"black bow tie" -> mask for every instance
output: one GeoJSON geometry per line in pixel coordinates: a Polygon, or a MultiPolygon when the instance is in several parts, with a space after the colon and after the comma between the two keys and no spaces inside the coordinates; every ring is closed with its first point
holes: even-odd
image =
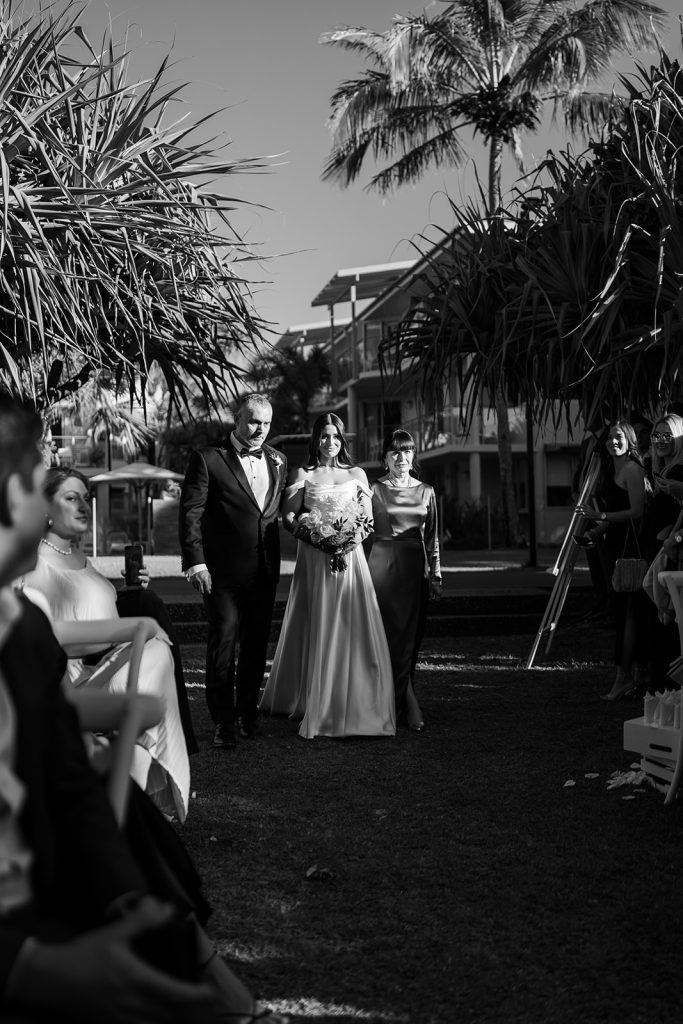
{"type": "Polygon", "coordinates": [[[241,457],[246,455],[260,459],[263,455],[263,448],[253,449],[249,449],[248,447],[244,447],[240,449],[239,454],[241,457]]]}

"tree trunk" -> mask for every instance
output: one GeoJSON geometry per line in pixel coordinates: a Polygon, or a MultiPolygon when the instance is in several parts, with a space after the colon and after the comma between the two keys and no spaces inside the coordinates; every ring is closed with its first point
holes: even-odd
{"type": "Polygon", "coordinates": [[[503,142],[501,138],[493,137],[490,142],[489,159],[488,215],[493,215],[500,206],[501,198],[501,184],[502,168],[503,142]]]}
{"type": "MultiPolygon", "coordinates": [[[[506,543],[520,546],[522,542],[517,505],[513,485],[512,453],[507,401],[503,385],[500,381],[495,391],[495,404],[497,423],[498,452],[505,537],[506,543]]],[[[493,138],[490,143],[489,160],[489,181],[488,210],[490,216],[500,207],[503,142],[501,138],[493,138]]]]}
{"type": "Polygon", "coordinates": [[[521,546],[522,542],[517,505],[514,492],[513,481],[513,463],[507,402],[502,384],[498,384],[495,391],[495,404],[497,423],[497,431],[499,466],[505,539],[506,545],[521,546]]]}

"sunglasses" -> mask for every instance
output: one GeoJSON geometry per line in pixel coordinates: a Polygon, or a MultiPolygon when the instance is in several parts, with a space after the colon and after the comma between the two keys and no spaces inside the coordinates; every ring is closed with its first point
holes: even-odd
{"type": "Polygon", "coordinates": [[[669,432],[654,432],[651,436],[651,440],[656,443],[659,442],[670,443],[673,439],[673,435],[669,432]]]}

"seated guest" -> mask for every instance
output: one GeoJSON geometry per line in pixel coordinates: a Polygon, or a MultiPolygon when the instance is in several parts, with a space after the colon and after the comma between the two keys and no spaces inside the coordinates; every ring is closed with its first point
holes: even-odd
{"type": "Polygon", "coordinates": [[[227,1019],[246,1024],[258,1016],[252,996],[212,952],[201,928],[189,920],[190,929],[175,926],[176,908],[152,895],[152,888],[118,828],[99,780],[88,763],[75,714],[61,687],[65,659],[42,612],[23,597],[17,597],[5,584],[33,566],[46,515],[41,487],[44,470],[38,461],[39,420],[0,395],[0,1016],[4,1024],[36,1024],[62,1020],[118,1024],[135,1019],[151,1023],[180,1019],[204,1024],[227,1019]]]}
{"type": "MultiPolygon", "coordinates": [[[[77,471],[54,468],[46,471],[44,489],[47,502],[47,530],[40,543],[36,568],[22,578],[28,595],[37,590],[47,601],[51,617],[56,624],[63,620],[113,619],[118,617],[115,587],[90,564],[79,544],[89,526],[88,485],[77,471]]],[[[188,809],[190,781],[189,759],[180,717],[170,642],[161,628],[158,635],[147,641],[141,661],[138,687],[140,692],[154,695],[162,700],[164,713],[158,725],[144,731],[137,741],[131,772],[133,778],[165,814],[184,820],[188,809]]],[[[92,652],[87,658],[70,660],[67,671],[71,685],[94,687],[114,693],[126,692],[130,644],[92,652]]]]}
{"type": "MultiPolygon", "coordinates": [[[[141,791],[132,786],[132,836],[137,844],[133,855],[119,834],[106,799],[86,760],[76,719],[60,688],[65,659],[42,612],[4,588],[0,593],[0,839],[0,1015],[4,1024],[62,1020],[82,1021],[183,1020],[206,1024],[227,1018],[241,1024],[256,1020],[276,1024],[277,1017],[259,1009],[248,991],[216,955],[205,933],[193,918],[183,920],[183,928],[165,929],[174,911],[167,894],[183,916],[187,911],[186,886],[194,870],[173,830],[141,791]],[[168,855],[142,849],[140,833],[158,838],[165,831],[183,851],[180,859],[176,848],[171,872],[181,868],[181,878],[170,879],[168,855]],[[137,946],[143,939],[155,962],[179,978],[190,976],[192,983],[172,979],[141,960],[137,946]]],[[[45,508],[35,445],[40,429],[37,419],[0,396],[0,587],[33,565],[44,522],[45,508]]]]}

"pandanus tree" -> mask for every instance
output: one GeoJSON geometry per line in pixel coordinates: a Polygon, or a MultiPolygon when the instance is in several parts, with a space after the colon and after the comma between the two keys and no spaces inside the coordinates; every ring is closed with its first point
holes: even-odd
{"type": "MultiPolygon", "coordinates": [[[[384,193],[422,177],[429,168],[457,168],[467,160],[471,136],[480,136],[488,149],[488,181],[484,211],[492,216],[501,202],[502,159],[505,146],[509,147],[523,170],[523,135],[540,127],[545,109],[550,107],[554,117],[561,115],[569,132],[582,132],[602,126],[621,106],[620,98],[596,88],[617,55],[655,43],[654,27],[663,23],[664,11],[649,3],[631,0],[455,0],[433,15],[396,17],[387,32],[374,32],[361,28],[343,28],[326,34],[321,41],[359,53],[370,65],[361,77],[344,82],[332,96],[332,150],[322,177],[346,185],[357,179],[367,159],[390,161],[371,178],[370,187],[384,193]]],[[[509,508],[512,504],[511,453],[506,443],[507,397],[500,383],[496,392],[501,480],[509,508]]]]}
{"type": "Polygon", "coordinates": [[[168,116],[183,88],[164,86],[168,57],[148,81],[130,84],[125,50],[107,35],[99,49],[90,45],[78,23],[83,6],[69,2],[56,14],[52,8],[25,16],[19,3],[0,1],[0,387],[31,398],[46,408],[77,392],[89,379],[103,375],[115,390],[144,401],[146,380],[152,367],[161,373],[173,407],[184,410],[190,393],[197,390],[211,402],[234,390],[241,371],[237,351],[250,349],[260,336],[260,323],[238,268],[252,254],[231,227],[229,216],[237,202],[206,183],[262,166],[255,160],[227,160],[220,140],[198,141],[199,124],[168,116]]]}
{"type": "Polygon", "coordinates": [[[661,51],[658,67],[636,66],[636,75],[622,78],[629,97],[624,116],[582,154],[550,154],[542,171],[544,183],[528,190],[517,205],[519,216],[484,220],[475,209],[455,211],[460,223],[441,259],[428,261],[425,271],[431,302],[401,325],[394,342],[394,356],[413,365],[429,390],[447,387],[455,373],[459,377],[462,395],[504,377],[508,390],[532,406],[536,420],[559,412],[575,398],[590,422],[604,410],[617,417],[635,410],[656,412],[683,397],[683,165],[683,67],[661,51]]]}
{"type": "Polygon", "coordinates": [[[291,345],[280,349],[273,349],[258,362],[250,374],[254,387],[265,390],[269,393],[273,407],[273,423],[277,432],[304,433],[310,430],[311,408],[315,395],[331,382],[331,370],[329,358],[321,347],[315,346],[305,353],[298,345],[291,345]]]}

